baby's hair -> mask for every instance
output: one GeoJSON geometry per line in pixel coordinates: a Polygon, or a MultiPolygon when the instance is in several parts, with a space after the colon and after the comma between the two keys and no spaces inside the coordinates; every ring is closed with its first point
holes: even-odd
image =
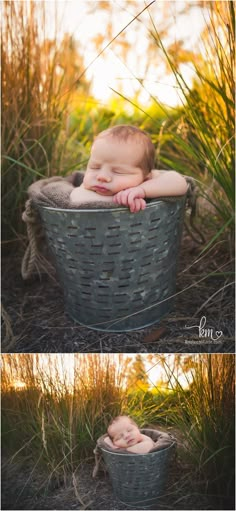
{"type": "Polygon", "coordinates": [[[144,153],[143,157],[140,163],[142,170],[147,174],[154,168],[155,162],[155,147],[152,142],[150,136],[144,131],[134,126],[130,125],[118,125],[107,129],[98,134],[95,140],[102,137],[107,136],[111,136],[115,138],[120,141],[126,142],[128,139],[132,138],[135,142],[139,142],[143,145],[144,153]]]}
{"type": "Polygon", "coordinates": [[[137,426],[136,422],[130,417],[125,415],[119,415],[112,419],[108,426],[107,431],[107,433],[110,439],[112,440],[112,436],[110,435],[109,430],[112,425],[118,421],[123,418],[128,418],[132,424],[135,424],[133,425],[137,426]]]}

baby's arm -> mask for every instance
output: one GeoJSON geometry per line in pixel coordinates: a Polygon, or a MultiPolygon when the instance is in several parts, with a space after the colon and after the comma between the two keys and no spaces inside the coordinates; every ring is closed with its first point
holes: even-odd
{"type": "Polygon", "coordinates": [[[108,202],[112,203],[113,196],[104,196],[97,193],[91,190],[86,189],[83,184],[81,186],[74,188],[70,195],[69,199],[71,204],[79,205],[80,204],[92,202],[97,202],[99,201],[104,202],[108,202]]]}
{"type": "Polygon", "coordinates": [[[145,435],[142,435],[142,441],[133,446],[127,448],[127,451],[139,454],[145,454],[149,452],[154,446],[154,444],[153,440],[149,437],[145,435]]]}
{"type": "Polygon", "coordinates": [[[149,178],[141,184],[141,185],[144,190],[146,198],[155,198],[165,196],[175,196],[184,195],[187,190],[187,183],[184,177],[175,171],[169,171],[161,172],[157,170],[152,170],[150,178],[149,178]]]}
{"type": "Polygon", "coordinates": [[[174,171],[161,172],[157,170],[153,170],[151,173],[149,178],[138,186],[129,188],[118,193],[113,197],[113,201],[118,204],[125,206],[130,207],[131,212],[135,212],[145,208],[143,207],[136,208],[138,201],[142,200],[142,205],[145,198],[156,198],[164,196],[173,196],[184,195],[187,190],[187,182],[181,175],[174,171]]]}

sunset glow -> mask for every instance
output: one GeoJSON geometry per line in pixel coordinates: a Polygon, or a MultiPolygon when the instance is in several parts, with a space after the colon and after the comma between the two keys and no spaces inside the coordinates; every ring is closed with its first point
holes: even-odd
{"type": "MultiPolygon", "coordinates": [[[[141,0],[135,2],[131,5],[124,2],[120,4],[112,1],[112,11],[101,9],[99,1],[79,2],[72,1],[47,2],[48,18],[51,24],[47,28],[49,36],[53,37],[55,33],[62,39],[65,33],[70,33],[79,44],[78,49],[84,60],[85,67],[87,68],[86,75],[92,85],[91,91],[95,98],[103,102],[108,101],[115,94],[113,90],[121,93],[128,98],[132,98],[138,93],[140,104],[147,105],[153,95],[157,101],[170,106],[181,104],[181,95],[173,75],[168,74],[160,59],[157,66],[153,56],[149,55],[148,39],[153,22],[158,29],[168,26],[167,42],[174,43],[180,37],[185,43],[185,47],[190,51],[195,49],[199,36],[204,24],[203,12],[198,7],[196,2],[191,2],[192,7],[187,14],[181,13],[185,2],[163,1],[153,4],[124,30],[124,36],[131,48],[122,54],[122,43],[123,33],[103,52],[106,45],[110,42],[109,37],[99,46],[94,42],[106,34],[108,23],[112,23],[113,31],[113,37],[121,31],[144,9],[147,4],[141,0]]],[[[182,68],[186,82],[190,85],[193,75],[192,67],[187,65],[182,68]]]]}
{"type": "Polygon", "coordinates": [[[26,388],[27,386],[28,385],[24,382],[20,380],[16,379],[12,381],[12,386],[17,390],[21,390],[26,388]]]}
{"type": "MultiPolygon", "coordinates": [[[[122,386],[126,386],[126,373],[127,369],[132,367],[137,358],[137,354],[131,354],[56,354],[50,354],[23,355],[22,364],[9,372],[7,363],[4,364],[9,377],[8,386],[13,386],[17,391],[33,385],[37,382],[42,391],[47,391],[51,389],[55,392],[63,393],[65,391],[72,392],[77,386],[80,381],[89,382],[90,378],[94,379],[101,371],[105,371],[108,366],[112,373],[114,369],[118,378],[121,378],[122,386]]],[[[168,367],[173,372],[175,365],[175,355],[166,355],[160,359],[157,354],[153,361],[149,354],[142,354],[141,359],[144,366],[149,387],[151,389],[165,388],[171,390],[171,382],[168,383],[167,372],[168,367]]],[[[187,387],[189,382],[189,376],[188,372],[185,374],[179,370],[179,378],[183,387],[187,387]]]]}

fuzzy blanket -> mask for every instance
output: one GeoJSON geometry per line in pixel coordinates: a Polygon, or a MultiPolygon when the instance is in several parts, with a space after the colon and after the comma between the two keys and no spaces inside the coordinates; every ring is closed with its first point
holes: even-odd
{"type": "MultiPolygon", "coordinates": [[[[74,173],[64,178],[57,176],[39,180],[28,187],[28,197],[36,207],[39,206],[60,208],[67,209],[71,209],[72,207],[69,199],[70,195],[74,188],[81,185],[84,177],[84,173],[76,171],[74,173]]],[[[73,209],[86,209],[102,208],[110,208],[111,206],[109,203],[98,201],[99,202],[85,203],[77,206],[73,203],[73,209]]],[[[111,202],[113,207],[121,207],[113,203],[111,197],[111,202]]]]}

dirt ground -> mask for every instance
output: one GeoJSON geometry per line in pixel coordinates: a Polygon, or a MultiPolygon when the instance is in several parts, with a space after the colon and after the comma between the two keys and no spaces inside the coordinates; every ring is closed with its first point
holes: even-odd
{"type": "MultiPolygon", "coordinates": [[[[2,462],[2,510],[74,510],[124,510],[131,509],[127,504],[121,503],[114,495],[109,477],[106,471],[102,469],[94,480],[92,476],[94,461],[91,457],[80,463],[75,472],[66,478],[57,479],[49,478],[43,472],[39,470],[37,461],[33,464],[26,460],[18,458],[13,460],[3,455],[2,462]]],[[[178,432],[171,431],[177,439],[177,454],[171,463],[166,484],[163,492],[159,499],[158,505],[153,508],[160,510],[186,510],[231,509],[235,508],[219,501],[219,507],[215,506],[211,496],[204,495],[202,482],[198,480],[192,466],[181,458],[179,454],[183,446],[181,436],[178,432]]]]}
{"type": "Polygon", "coordinates": [[[20,269],[23,252],[2,258],[2,352],[94,352],[101,353],[118,352],[137,353],[156,352],[234,352],[234,288],[231,262],[225,246],[219,243],[212,247],[207,254],[199,255],[202,249],[185,231],[182,239],[177,280],[177,291],[174,310],[159,323],[145,329],[121,333],[111,333],[92,330],[76,323],[65,313],[62,290],[55,277],[46,274],[23,282],[20,269]],[[199,327],[201,319],[206,316],[206,335],[200,338],[199,327]],[[216,338],[221,331],[220,337],[216,338]]]}
{"type": "MultiPolygon", "coordinates": [[[[19,464],[13,467],[4,465],[2,479],[2,504],[1,509],[6,510],[32,510],[36,509],[45,510],[80,510],[84,509],[91,510],[127,510],[128,506],[122,503],[114,496],[111,484],[107,473],[100,473],[96,480],[92,480],[92,474],[93,464],[85,461],[77,470],[74,479],[70,476],[65,484],[63,482],[59,483],[49,484],[41,472],[33,471],[33,467],[28,466],[26,471],[22,461],[21,468],[19,464]]],[[[163,510],[168,509],[212,509],[204,496],[197,496],[190,495],[190,487],[186,485],[185,489],[187,493],[182,494],[178,505],[176,496],[177,486],[177,466],[175,470],[171,469],[166,487],[163,494],[160,498],[158,508],[163,510]]],[[[184,472],[187,478],[187,466],[184,472]]],[[[196,490],[192,488],[193,494],[196,490]]]]}

